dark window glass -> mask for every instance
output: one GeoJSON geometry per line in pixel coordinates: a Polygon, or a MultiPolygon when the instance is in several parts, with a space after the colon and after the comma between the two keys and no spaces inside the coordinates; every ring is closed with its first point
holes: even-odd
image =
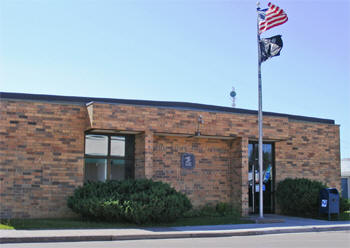
{"type": "MultiPolygon", "coordinates": [[[[274,158],[273,143],[264,143],[263,146],[263,192],[264,202],[263,200],[264,208],[264,212],[270,213],[274,211],[274,158]]],[[[259,209],[259,166],[258,159],[259,155],[258,148],[258,143],[253,142],[248,144],[248,151],[249,165],[248,176],[249,190],[248,188],[249,196],[249,205],[251,213],[258,213],[259,209]]]]}
{"type": "Polygon", "coordinates": [[[85,161],[85,180],[88,181],[105,181],[107,177],[107,159],[100,159],[90,158],[86,158],[85,161]]]}
{"type": "Polygon", "coordinates": [[[111,170],[110,179],[115,180],[121,180],[126,179],[126,175],[125,160],[123,159],[112,159],[111,162],[111,170]]]}

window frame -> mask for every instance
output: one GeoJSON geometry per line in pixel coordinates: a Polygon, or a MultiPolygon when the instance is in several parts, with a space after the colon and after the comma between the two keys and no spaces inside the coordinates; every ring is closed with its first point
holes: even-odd
{"type": "Polygon", "coordinates": [[[107,159],[107,171],[105,181],[111,180],[111,160],[124,160],[125,167],[125,171],[127,174],[127,166],[131,166],[131,171],[130,175],[126,176],[125,175],[125,179],[130,178],[134,178],[135,176],[135,136],[130,134],[108,133],[99,133],[88,131],[84,132],[84,174],[83,172],[84,178],[84,182],[86,182],[85,169],[86,171],[86,159],[90,158],[93,159],[107,159]],[[86,135],[96,135],[107,136],[107,155],[94,155],[86,154],[86,135]],[[124,156],[111,155],[111,143],[112,137],[125,137],[124,150],[124,156]],[[132,155],[128,154],[127,149],[127,144],[134,146],[132,148],[132,155]]]}

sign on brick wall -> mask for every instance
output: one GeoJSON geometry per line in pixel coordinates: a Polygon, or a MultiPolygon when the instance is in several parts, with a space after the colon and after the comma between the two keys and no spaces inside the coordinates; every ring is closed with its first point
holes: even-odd
{"type": "Polygon", "coordinates": [[[193,169],[195,166],[195,156],[193,154],[189,153],[182,153],[181,156],[181,167],[184,168],[189,169],[193,169]]]}

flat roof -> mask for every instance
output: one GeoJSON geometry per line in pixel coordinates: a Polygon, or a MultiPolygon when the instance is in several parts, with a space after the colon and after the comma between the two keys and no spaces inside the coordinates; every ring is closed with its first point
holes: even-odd
{"type": "MultiPolygon", "coordinates": [[[[0,92],[0,99],[21,100],[35,101],[58,102],[77,103],[82,104],[86,104],[90,102],[97,102],[117,104],[124,104],[142,106],[160,107],[167,108],[173,108],[187,110],[207,111],[216,112],[220,112],[240,114],[244,114],[257,115],[259,111],[228,107],[184,102],[159,101],[143,100],[118,99],[108,98],[85,97],[52,95],[40,94],[17,93],[7,92],[0,92]]],[[[271,112],[267,112],[263,111],[263,115],[268,116],[283,117],[298,121],[303,121],[320,123],[327,124],[335,124],[334,120],[328,119],[319,118],[285,114],[271,112]]]]}

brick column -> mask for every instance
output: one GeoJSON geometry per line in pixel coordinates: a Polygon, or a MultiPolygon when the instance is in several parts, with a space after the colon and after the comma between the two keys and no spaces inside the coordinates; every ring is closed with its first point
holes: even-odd
{"type": "Polygon", "coordinates": [[[242,203],[242,214],[246,217],[249,213],[249,193],[248,189],[249,185],[248,180],[248,173],[249,169],[248,167],[249,165],[248,148],[249,141],[247,137],[243,137],[245,138],[242,138],[241,149],[242,147],[241,174],[242,182],[241,187],[242,191],[241,195],[242,203]]]}
{"type": "Polygon", "coordinates": [[[145,135],[146,134],[143,133],[135,135],[135,179],[145,178],[145,135]]]}
{"type": "Polygon", "coordinates": [[[153,174],[153,132],[147,130],[146,132],[145,130],[145,177],[148,178],[152,178],[153,174]]]}
{"type": "Polygon", "coordinates": [[[233,204],[239,206],[243,216],[247,216],[249,211],[248,200],[248,137],[241,137],[234,140],[231,145],[231,151],[232,157],[231,155],[232,173],[232,200],[233,204]]]}

